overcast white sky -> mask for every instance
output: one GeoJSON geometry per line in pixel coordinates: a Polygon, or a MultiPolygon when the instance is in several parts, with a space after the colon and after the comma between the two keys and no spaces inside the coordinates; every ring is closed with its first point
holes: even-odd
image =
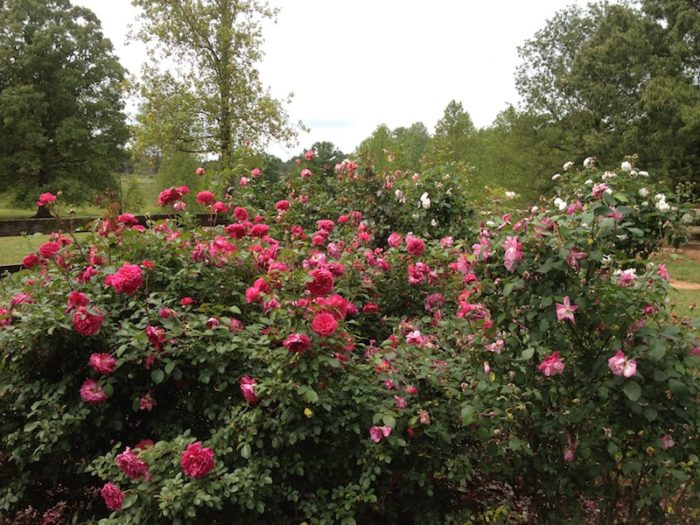
{"type": "MultiPolygon", "coordinates": [[[[271,4],[281,7],[277,23],[266,28],[265,58],[259,67],[262,79],[279,98],[291,92],[295,95],[289,111],[292,122],[301,120],[312,132],[300,135],[300,147],[289,151],[275,144],[269,150],[285,160],[319,139],[330,141],[349,153],[382,122],[393,128],[422,121],[431,131],[451,98],[461,101],[478,127],[489,125],[508,102],[516,103],[518,99],[514,83],[514,71],[519,62],[516,47],[535,34],[555,12],[571,4],[586,5],[583,0],[288,0],[273,0],[271,4]]],[[[144,57],[144,48],[136,44],[125,45],[128,25],[134,22],[136,13],[129,0],[72,0],[93,10],[102,21],[104,34],[111,39],[124,66],[137,75],[144,57]]]]}

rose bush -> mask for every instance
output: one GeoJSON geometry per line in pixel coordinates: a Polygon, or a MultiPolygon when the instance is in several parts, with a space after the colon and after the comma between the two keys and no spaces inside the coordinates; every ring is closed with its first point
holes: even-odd
{"type": "Polygon", "coordinates": [[[272,204],[260,211],[227,205],[230,224],[203,228],[191,225],[187,216],[146,229],[106,221],[97,236],[78,242],[58,233],[29,263],[30,268],[6,279],[0,292],[0,508],[11,523],[42,515],[103,524],[180,523],[453,523],[501,519],[510,521],[662,522],[681,508],[698,508],[698,341],[689,320],[668,309],[665,300],[669,290],[665,268],[639,257],[645,209],[628,211],[617,204],[632,197],[624,189],[533,212],[517,220],[505,215],[485,221],[472,235],[427,239],[419,229],[392,232],[364,219],[366,201],[344,201],[342,214],[310,217],[301,228],[298,189],[288,197],[289,206],[272,204]],[[635,245],[621,244],[620,236],[639,240],[635,245]]]}

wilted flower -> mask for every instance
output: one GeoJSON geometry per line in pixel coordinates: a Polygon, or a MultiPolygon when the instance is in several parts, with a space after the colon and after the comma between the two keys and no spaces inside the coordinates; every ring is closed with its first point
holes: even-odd
{"type": "Polygon", "coordinates": [[[565,296],[562,303],[556,303],[556,316],[559,321],[567,320],[575,324],[575,320],[574,313],[578,310],[578,306],[571,304],[569,296],[565,296]]]}

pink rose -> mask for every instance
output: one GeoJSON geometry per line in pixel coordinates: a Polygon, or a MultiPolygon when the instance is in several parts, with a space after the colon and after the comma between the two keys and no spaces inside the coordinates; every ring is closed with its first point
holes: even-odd
{"type": "Polygon", "coordinates": [[[250,377],[246,374],[241,378],[240,383],[240,389],[242,394],[247,402],[252,405],[256,404],[258,402],[258,398],[255,389],[257,383],[255,379],[250,377]]]}
{"type": "Polygon", "coordinates": [[[203,448],[201,442],[196,442],[189,445],[182,454],[180,462],[183,471],[185,475],[195,478],[201,478],[207,475],[215,466],[214,454],[211,448],[203,448]]]}
{"type": "Polygon", "coordinates": [[[608,359],[608,365],[613,375],[619,376],[623,376],[627,378],[632,377],[636,374],[636,369],[637,367],[636,360],[632,359],[628,359],[622,351],[618,351],[615,355],[608,359]]]}
{"type": "Polygon", "coordinates": [[[117,511],[121,509],[124,499],[124,494],[115,484],[108,482],[101,489],[100,493],[105,502],[105,503],[109,510],[113,511],[117,511]]]}
{"type": "Polygon", "coordinates": [[[542,361],[538,367],[539,371],[548,377],[553,375],[562,374],[564,370],[565,366],[563,360],[559,356],[559,352],[554,352],[549,356],[542,361]]]}
{"type": "Polygon", "coordinates": [[[50,241],[45,243],[44,243],[39,247],[38,251],[41,256],[45,259],[53,259],[57,255],[61,248],[61,245],[56,242],[50,241]]]}
{"type": "Polygon", "coordinates": [[[74,312],[72,318],[72,325],[75,331],[82,335],[87,337],[95,335],[99,331],[105,317],[99,313],[92,314],[86,307],[80,305],[74,312]]]}
{"type": "Polygon", "coordinates": [[[407,251],[410,255],[417,256],[421,256],[425,249],[425,242],[419,238],[409,234],[406,238],[406,247],[407,251]]]}
{"type": "Polygon", "coordinates": [[[81,398],[85,403],[96,405],[104,402],[107,398],[107,396],[103,389],[95,379],[86,379],[80,389],[81,398]]]}
{"type": "Polygon", "coordinates": [[[387,437],[392,433],[392,428],[386,425],[381,427],[377,426],[372,426],[369,430],[370,439],[376,443],[379,443],[382,439],[387,437]]]}
{"type": "Polygon", "coordinates": [[[251,176],[255,178],[259,177],[261,175],[261,171],[260,169],[256,167],[251,170],[251,176]]]}
{"type": "Polygon", "coordinates": [[[57,197],[51,193],[49,193],[51,192],[41,193],[36,204],[37,207],[48,205],[56,201],[57,197]]]}
{"type": "Polygon", "coordinates": [[[212,204],[215,200],[215,195],[210,191],[202,191],[197,194],[196,199],[197,203],[204,205],[208,205],[212,204]]]}
{"type": "Polygon", "coordinates": [[[332,335],[338,329],[338,322],[332,314],[324,312],[316,315],[313,320],[311,326],[314,331],[318,334],[325,337],[332,335]]]}
{"type": "Polygon", "coordinates": [[[306,287],[314,296],[325,295],[329,294],[332,290],[334,285],[334,280],[333,275],[330,271],[323,269],[315,269],[308,274],[312,277],[312,281],[306,284],[306,287]]]}
{"type": "Polygon", "coordinates": [[[31,254],[26,255],[23,259],[22,263],[25,268],[29,269],[34,267],[40,264],[40,258],[35,254],[31,253],[31,254]]]}
{"type": "Polygon", "coordinates": [[[311,340],[306,334],[294,333],[291,334],[284,340],[283,345],[288,351],[298,353],[302,353],[309,349],[311,345],[311,340]]]}
{"type": "Polygon", "coordinates": [[[205,174],[205,170],[203,167],[199,167],[195,170],[195,174],[198,176],[202,176],[205,174]]]}
{"type": "Polygon", "coordinates": [[[116,359],[112,357],[110,353],[92,353],[89,359],[90,366],[98,373],[106,375],[112,373],[117,363],[116,359]]]}
{"type": "Polygon", "coordinates": [[[112,286],[117,293],[125,293],[132,296],[143,284],[143,274],[141,269],[138,265],[125,263],[123,266],[118,269],[116,273],[107,276],[105,280],[105,285],[112,286]]]}
{"type": "Polygon", "coordinates": [[[125,451],[116,456],[116,462],[119,469],[128,477],[132,479],[137,479],[144,477],[148,480],[150,477],[146,463],[138,457],[138,455],[131,450],[130,447],[126,447],[125,451]]]}
{"type": "Polygon", "coordinates": [[[280,200],[275,204],[275,208],[280,212],[289,210],[290,204],[288,200],[280,200]]]}
{"type": "Polygon", "coordinates": [[[388,237],[388,241],[387,241],[389,245],[390,246],[394,248],[399,248],[403,242],[403,239],[401,235],[395,232],[388,237]]]}

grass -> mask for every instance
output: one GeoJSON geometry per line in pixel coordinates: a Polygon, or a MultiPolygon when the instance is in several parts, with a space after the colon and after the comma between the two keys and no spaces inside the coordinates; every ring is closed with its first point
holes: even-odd
{"type": "MultiPolygon", "coordinates": [[[[120,176],[121,189],[127,201],[125,211],[133,213],[153,213],[158,211],[157,201],[159,190],[155,177],[136,174],[129,174],[120,176]]],[[[12,203],[10,194],[0,194],[0,219],[27,218],[32,217],[36,212],[36,208],[32,206],[26,207],[18,207],[12,203]]],[[[63,204],[59,210],[60,216],[68,216],[70,211],[75,211],[76,216],[100,216],[104,215],[104,209],[90,204],[84,204],[73,206],[63,204]]]]}
{"type": "Polygon", "coordinates": [[[666,264],[668,270],[672,278],[675,280],[685,281],[693,283],[700,283],[700,263],[695,261],[684,255],[680,254],[669,253],[656,260],[657,262],[666,264]]]}
{"type": "MultiPolygon", "coordinates": [[[[21,263],[24,256],[31,252],[36,250],[40,245],[48,240],[50,236],[43,234],[36,234],[17,237],[0,237],[0,265],[8,265],[21,263]]],[[[79,238],[89,234],[81,233],[77,233],[75,237],[79,238]]]]}

